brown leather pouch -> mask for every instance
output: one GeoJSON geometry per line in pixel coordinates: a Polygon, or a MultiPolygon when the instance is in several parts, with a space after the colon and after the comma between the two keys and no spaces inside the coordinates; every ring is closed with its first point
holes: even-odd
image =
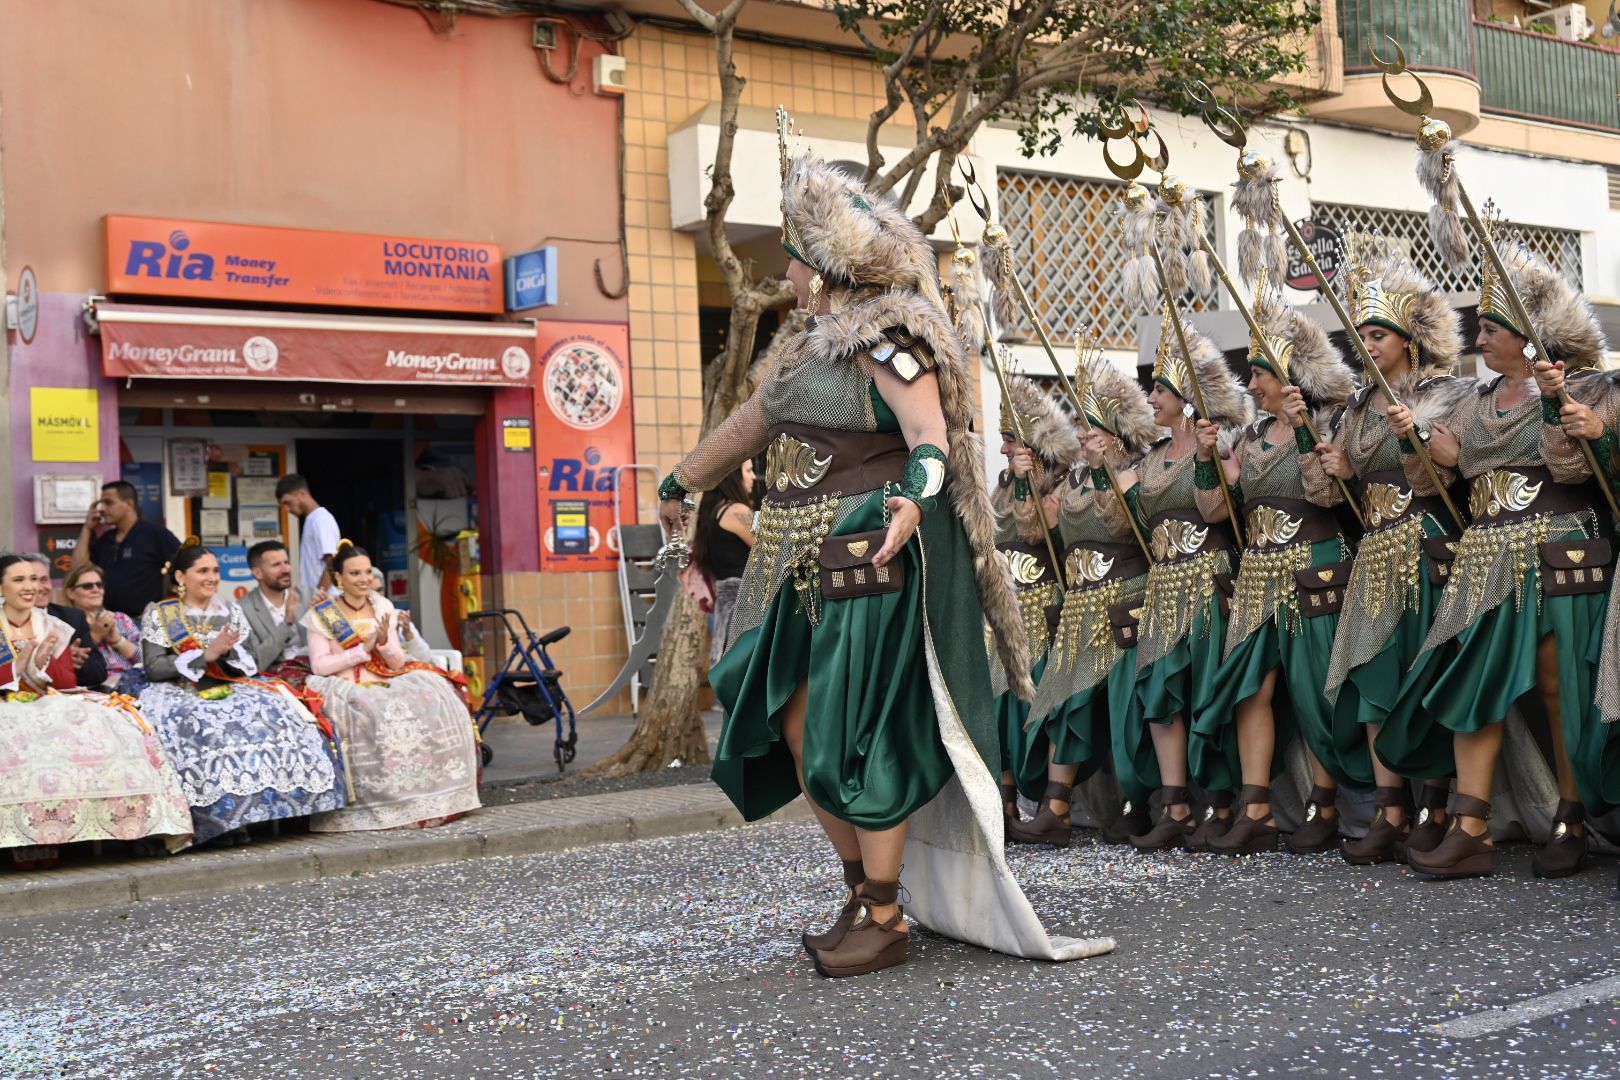
{"type": "Polygon", "coordinates": [[[1547,542],[1539,545],[1541,582],[1543,596],[1573,595],[1606,592],[1610,585],[1614,555],[1611,543],[1606,539],[1547,542]]]}
{"type": "Polygon", "coordinates": [[[1231,602],[1235,594],[1235,575],[1231,573],[1216,573],[1213,578],[1220,612],[1223,617],[1229,617],[1231,602]]]}
{"type": "Polygon", "coordinates": [[[1422,538],[1423,559],[1430,582],[1435,586],[1444,587],[1449,580],[1451,569],[1459,542],[1459,538],[1448,536],[1422,538]]]}
{"type": "Polygon", "coordinates": [[[1115,644],[1122,649],[1134,648],[1138,642],[1138,629],[1143,608],[1140,600],[1111,605],[1107,609],[1107,614],[1111,624],[1115,644]]]}
{"type": "Polygon", "coordinates": [[[887,528],[865,532],[829,537],[821,542],[818,555],[820,588],[824,599],[835,600],[897,592],[904,587],[903,557],[897,557],[881,568],[874,566],[872,560],[881,549],[887,534],[887,528]]]}
{"type": "Polygon", "coordinates": [[[1295,574],[1300,613],[1306,617],[1316,617],[1339,613],[1342,609],[1352,564],[1347,561],[1320,565],[1296,571],[1295,574]]]}

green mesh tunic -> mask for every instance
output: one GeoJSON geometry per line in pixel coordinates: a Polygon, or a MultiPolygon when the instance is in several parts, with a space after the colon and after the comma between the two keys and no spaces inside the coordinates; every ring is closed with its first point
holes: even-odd
{"type": "MultiPolygon", "coordinates": [[[[992,491],[991,504],[996,517],[998,552],[1008,560],[1019,602],[1026,641],[1032,661],[1031,678],[1038,686],[1048,666],[1051,635],[1046,609],[1064,599],[1046,558],[1031,563],[1026,552],[1009,552],[1004,546],[1020,542],[1015,510],[1017,483],[1005,473],[1000,484],[992,491]]],[[[1039,800],[1045,787],[1050,744],[1046,730],[1029,723],[1031,703],[1022,701],[1006,687],[1005,673],[994,660],[993,649],[986,626],[986,652],[990,655],[996,726],[1001,738],[1002,772],[1011,772],[1019,791],[1028,799],[1039,800]]]]}
{"type": "MultiPolygon", "coordinates": [[[[969,543],[949,504],[949,484],[902,554],[907,584],[897,593],[828,601],[797,583],[813,579],[816,533],[839,535],[881,528],[885,522],[883,491],[846,493],[818,507],[762,510],[758,541],[749,558],[734,618],[734,645],[710,673],[711,683],[726,711],[712,775],[749,821],[764,817],[792,800],[800,791],[793,758],[781,732],[781,711],[801,683],[809,684],[803,756],[805,789],[818,805],[842,819],[869,830],[893,828],[934,797],[954,772],[940,738],[929,671],[935,661],[951,700],[981,756],[991,764],[999,759],[980,618],[962,619],[962,597],[977,597],[969,543]],[[806,605],[814,605],[820,617],[813,626],[806,605]]],[[[837,430],[898,432],[899,426],[864,370],[853,358],[811,359],[780,368],[762,390],[766,424],[804,423],[837,430]]]]}
{"type": "MultiPolygon", "coordinates": [[[[1252,513],[1244,528],[1251,546],[1245,550],[1235,584],[1225,657],[1212,679],[1200,687],[1194,706],[1193,738],[1203,746],[1228,750],[1237,743],[1236,706],[1259,691],[1268,673],[1278,671],[1279,684],[1272,702],[1277,734],[1272,773],[1279,774],[1286,760],[1284,750],[1296,727],[1314,754],[1340,784],[1361,790],[1373,787],[1372,761],[1359,723],[1338,723],[1324,696],[1326,670],[1339,620],[1337,615],[1303,616],[1299,610],[1295,571],[1345,560],[1348,552],[1342,538],[1258,549],[1252,545],[1256,517],[1252,513]]],[[[1307,494],[1295,434],[1270,417],[1248,429],[1241,445],[1242,462],[1239,487],[1245,501],[1267,497],[1303,500],[1307,494]]]]}

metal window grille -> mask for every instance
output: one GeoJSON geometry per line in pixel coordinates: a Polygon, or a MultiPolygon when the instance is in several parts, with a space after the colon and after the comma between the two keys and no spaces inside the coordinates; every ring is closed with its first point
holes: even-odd
{"type": "Polygon", "coordinates": [[[1620,167],[1611,165],[1606,167],[1609,208],[1613,210],[1620,210],[1620,167]]]}
{"type": "MultiPolygon", "coordinates": [[[[1450,270],[1443,262],[1429,235],[1427,217],[1424,213],[1324,203],[1314,205],[1314,215],[1340,232],[1341,236],[1351,232],[1374,233],[1387,238],[1408,255],[1416,267],[1446,292],[1469,292],[1481,286],[1477,252],[1472,267],[1459,272],[1450,270]]],[[[1560,272],[1579,289],[1583,282],[1580,234],[1574,231],[1543,227],[1514,225],[1513,229],[1531,251],[1560,272]]]]}
{"type": "MultiPolygon", "coordinates": [[[[1121,293],[1121,273],[1129,257],[1115,216],[1126,185],[1116,182],[1051,176],[1019,171],[1001,171],[998,175],[1001,215],[1010,230],[1018,270],[1038,313],[1057,345],[1068,342],[1076,331],[1092,327],[1104,348],[1135,348],[1134,322],[1140,313],[1126,309],[1121,293]]],[[[1195,296],[1188,305],[1194,311],[1217,307],[1218,283],[1209,292],[1195,296]]],[[[1216,208],[1212,205],[1207,216],[1210,239],[1215,240],[1216,208]]],[[[1004,329],[1015,334],[1034,334],[1021,316],[1017,327],[1004,329]]]]}

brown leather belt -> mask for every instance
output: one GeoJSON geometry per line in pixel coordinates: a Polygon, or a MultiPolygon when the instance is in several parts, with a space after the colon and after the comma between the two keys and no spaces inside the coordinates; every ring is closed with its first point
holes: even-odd
{"type": "Polygon", "coordinates": [[[1334,538],[1340,534],[1338,523],[1330,511],[1301,499],[1267,497],[1244,501],[1247,543],[1250,547],[1261,550],[1281,548],[1302,543],[1314,543],[1334,538]]]}
{"type": "Polygon", "coordinates": [[[1515,466],[1495,469],[1474,478],[1470,483],[1469,509],[1475,525],[1487,526],[1508,524],[1541,515],[1568,514],[1590,509],[1595,505],[1590,485],[1563,485],[1553,480],[1550,470],[1541,466],[1515,466]]]}
{"type": "MultiPolygon", "coordinates": [[[[1058,579],[1051,571],[1051,562],[1047,546],[1042,542],[1015,541],[997,545],[997,550],[1006,561],[1018,592],[1023,593],[1046,589],[1058,584],[1058,579]]],[[[1055,630],[1061,619],[1062,603],[1045,605],[1044,612],[1049,630],[1055,630]]]]}
{"type": "Polygon", "coordinates": [[[1172,562],[1214,551],[1235,549],[1235,543],[1229,525],[1224,522],[1209,524],[1182,512],[1163,512],[1152,516],[1148,522],[1149,543],[1155,562],[1172,562]]]}
{"type": "Polygon", "coordinates": [[[1375,470],[1362,477],[1362,495],[1367,517],[1366,523],[1369,530],[1385,529],[1401,523],[1427,515],[1451,529],[1450,518],[1443,500],[1437,496],[1420,496],[1415,493],[1403,470],[1375,470]]]}
{"type": "Polygon", "coordinates": [[[1140,548],[1136,544],[1083,542],[1068,545],[1064,553],[1064,562],[1068,586],[1072,589],[1088,589],[1103,586],[1110,582],[1138,577],[1148,572],[1149,565],[1140,548]]]}
{"type": "Polygon", "coordinates": [[[909,453],[905,440],[897,434],[833,430],[804,424],[786,423],[773,426],[768,434],[764,480],[766,487],[764,501],[781,505],[792,505],[818,500],[834,494],[851,495],[875,490],[887,483],[901,483],[909,453]]]}

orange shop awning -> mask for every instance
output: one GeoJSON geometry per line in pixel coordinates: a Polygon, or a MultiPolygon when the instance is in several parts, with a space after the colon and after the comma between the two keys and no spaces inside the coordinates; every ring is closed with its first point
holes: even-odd
{"type": "Polygon", "coordinates": [[[116,378],[190,378],[458,386],[534,386],[536,332],[533,324],[365,317],[133,305],[96,300],[93,317],[102,338],[103,372],[116,378]]]}

